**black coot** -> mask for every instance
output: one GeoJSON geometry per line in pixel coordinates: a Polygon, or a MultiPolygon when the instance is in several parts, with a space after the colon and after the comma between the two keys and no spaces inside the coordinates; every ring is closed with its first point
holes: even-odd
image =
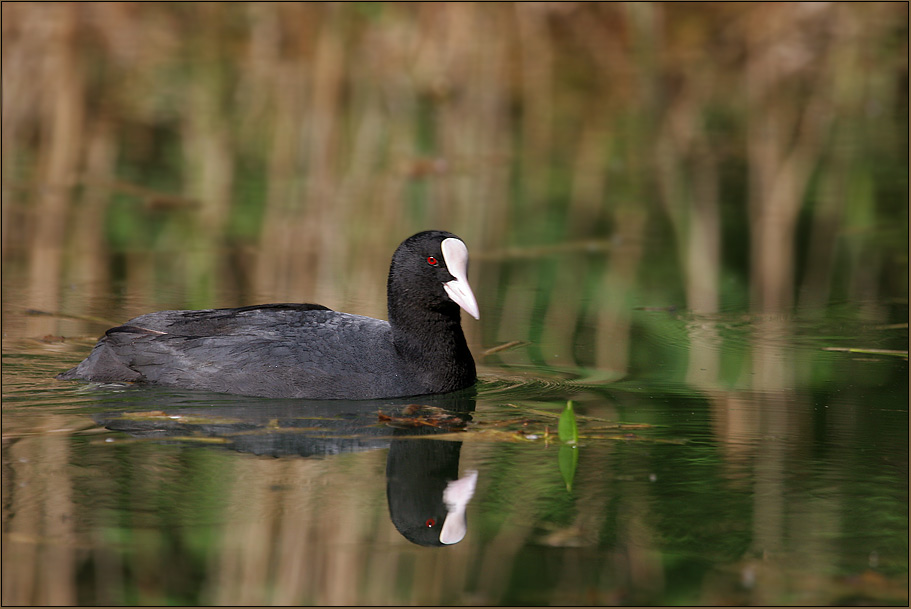
{"type": "Polygon", "coordinates": [[[372,399],[448,392],[471,386],[476,380],[475,365],[460,325],[460,308],[479,319],[478,305],[467,280],[468,252],[463,240],[445,231],[424,231],[404,240],[393,255],[387,283],[388,322],[363,316],[337,312],[315,304],[272,304],[225,309],[165,311],[142,315],[107,331],[84,362],[56,378],[107,382],[127,381],[254,396],[323,399],[372,399]]]}

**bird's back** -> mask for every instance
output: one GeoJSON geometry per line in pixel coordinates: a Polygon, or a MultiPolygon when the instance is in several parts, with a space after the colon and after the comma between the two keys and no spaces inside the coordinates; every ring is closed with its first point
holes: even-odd
{"type": "Polygon", "coordinates": [[[129,381],[256,396],[323,399],[387,397],[390,391],[405,396],[409,390],[395,352],[388,323],[377,319],[332,311],[318,305],[267,305],[256,307],[191,311],[164,311],[140,316],[107,331],[86,361],[58,378],[98,381],[129,381]]]}

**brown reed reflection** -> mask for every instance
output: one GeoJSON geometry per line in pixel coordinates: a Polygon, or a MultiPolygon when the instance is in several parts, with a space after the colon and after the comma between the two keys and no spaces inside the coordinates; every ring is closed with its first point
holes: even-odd
{"type": "MultiPolygon", "coordinates": [[[[76,533],[76,510],[73,500],[73,484],[70,470],[72,458],[68,434],[75,430],[73,418],[62,416],[44,416],[32,421],[31,436],[9,445],[5,436],[3,455],[4,464],[3,487],[4,509],[3,578],[3,604],[70,605],[75,604],[78,541],[76,533]]],[[[3,434],[16,433],[6,428],[3,434]]]]}

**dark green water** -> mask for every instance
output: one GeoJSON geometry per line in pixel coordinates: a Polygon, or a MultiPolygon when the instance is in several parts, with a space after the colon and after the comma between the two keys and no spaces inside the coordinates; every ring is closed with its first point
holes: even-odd
{"type": "MultiPolygon", "coordinates": [[[[362,404],[304,403],[133,387],[101,387],[55,381],[52,376],[85,356],[103,324],[28,315],[15,301],[23,286],[5,277],[3,360],[3,531],[5,592],[43,604],[492,604],[496,605],[908,603],[908,360],[888,352],[851,353],[831,348],[907,349],[906,303],[845,303],[805,314],[760,315],[737,309],[702,317],[638,295],[610,320],[593,314],[600,304],[594,294],[570,299],[513,276],[507,289],[492,279],[506,275],[500,262],[482,261],[473,268],[482,321],[463,320],[482,375],[475,395],[443,403],[437,398],[362,404]],[[477,470],[476,490],[467,507],[467,532],[460,544],[427,548],[406,539],[392,520],[426,483],[420,463],[444,463],[451,478],[477,470]],[[421,434],[377,414],[398,417],[409,402],[471,411],[467,426],[425,426],[421,434]],[[571,398],[578,418],[579,447],[562,446],[557,435],[559,414],[571,398]],[[604,345],[619,324],[628,339],[604,345]],[[521,343],[485,356],[484,350],[511,341],[521,343]]],[[[166,305],[125,299],[111,309],[110,293],[74,284],[70,298],[83,303],[86,314],[122,318],[166,305]]],[[[526,263],[527,278],[580,269],[577,257],[560,255],[526,263]]],[[[358,303],[326,303],[358,313],[358,303]]]]}

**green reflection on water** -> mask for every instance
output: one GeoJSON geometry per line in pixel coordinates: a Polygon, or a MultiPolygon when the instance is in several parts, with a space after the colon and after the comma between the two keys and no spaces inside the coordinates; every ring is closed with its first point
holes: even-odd
{"type": "MultiPolygon", "coordinates": [[[[895,346],[895,332],[832,308],[822,318],[790,316],[770,326],[766,317],[727,312],[708,319],[672,311],[634,311],[629,370],[609,383],[597,367],[537,364],[526,346],[533,331],[505,336],[521,342],[481,360],[483,379],[473,420],[462,434],[461,470],[479,470],[478,488],[468,510],[469,533],[456,547],[438,550],[413,547],[391,528],[381,480],[386,449],[324,458],[258,457],[192,439],[138,438],[99,429],[88,416],[113,410],[149,410],[153,421],[182,404],[211,409],[203,416],[181,418],[186,424],[230,422],[231,397],[203,396],[147,407],[148,389],[97,389],[54,381],[52,375],[80,358],[91,344],[6,338],[4,342],[4,459],[11,496],[8,514],[14,526],[4,542],[18,555],[70,557],[77,602],[213,604],[237,599],[321,603],[329,593],[324,581],[336,560],[354,586],[349,601],[411,602],[415,593],[426,602],[462,604],[481,598],[493,604],[711,603],[716,604],[860,601],[902,602],[907,574],[907,361],[893,357],[823,351],[823,347],[851,342],[895,346]],[[693,330],[718,329],[722,340],[703,343],[702,366],[739,354],[728,377],[718,365],[714,383],[701,374],[690,378],[694,346],[700,344],[693,330]],[[561,454],[558,423],[571,397],[580,439],[570,481],[561,454]],[[63,507],[71,524],[59,530],[44,524],[63,507]],[[426,585],[445,573],[450,579],[442,588],[426,585]],[[396,585],[382,584],[392,573],[396,585]]],[[[566,344],[560,336],[536,349],[538,354],[558,351],[566,344]]]]}
{"type": "MultiPolygon", "coordinates": [[[[469,534],[459,546],[443,550],[415,549],[390,530],[379,469],[385,450],[320,459],[255,457],[197,443],[132,439],[127,435],[74,428],[72,437],[32,435],[48,422],[142,402],[144,391],[122,392],[119,405],[110,389],[96,393],[100,401],[84,398],[75,414],[64,398],[81,390],[71,387],[50,404],[24,404],[8,412],[4,461],[14,483],[29,479],[31,491],[15,491],[10,517],[21,526],[25,510],[40,513],[50,509],[42,484],[71,489],[72,526],[63,547],[95,548],[78,560],[78,602],[211,604],[241,591],[268,603],[295,589],[298,602],[319,602],[321,585],[300,570],[324,570],[349,552],[368,557],[345,567],[346,576],[366,595],[403,603],[435,573],[448,573],[456,582],[422,593],[446,604],[480,597],[499,604],[642,603],[747,602],[757,597],[784,603],[800,598],[841,599],[856,594],[886,602],[901,600],[900,584],[907,573],[907,481],[906,394],[887,384],[830,383],[830,390],[763,402],[763,395],[718,391],[704,394],[671,382],[660,384],[631,378],[615,384],[571,389],[580,418],[578,460],[571,490],[560,470],[559,442],[548,443],[540,432],[556,425],[566,401],[535,401],[523,386],[515,389],[515,399],[491,382],[491,400],[482,390],[475,419],[464,434],[461,469],[479,469],[479,489],[469,508],[469,534]],[[731,413],[717,407],[729,394],[740,398],[742,414],[756,418],[754,426],[727,431],[718,421],[731,413]],[[298,585],[276,574],[244,580],[242,574],[264,560],[278,569],[294,567],[298,585]],[[55,480],[47,446],[68,443],[67,476],[55,480]],[[525,436],[518,444],[481,435],[493,425],[525,436]],[[628,425],[615,435],[591,436],[604,419],[628,425]],[[384,591],[375,578],[395,572],[397,584],[384,591]],[[881,585],[875,594],[862,586],[863,576],[881,585]],[[796,573],[797,581],[782,582],[782,573],[796,573]],[[806,587],[822,578],[826,591],[806,587]],[[225,574],[234,572],[237,582],[225,582],[225,574]],[[380,568],[379,554],[393,569],[380,568]]],[[[44,366],[9,369],[23,389],[51,385],[44,373],[60,356],[44,355],[44,366]]],[[[12,537],[7,542],[48,550],[61,540],[12,537]]],[[[862,364],[900,369],[905,364],[888,360],[862,364]]]]}

